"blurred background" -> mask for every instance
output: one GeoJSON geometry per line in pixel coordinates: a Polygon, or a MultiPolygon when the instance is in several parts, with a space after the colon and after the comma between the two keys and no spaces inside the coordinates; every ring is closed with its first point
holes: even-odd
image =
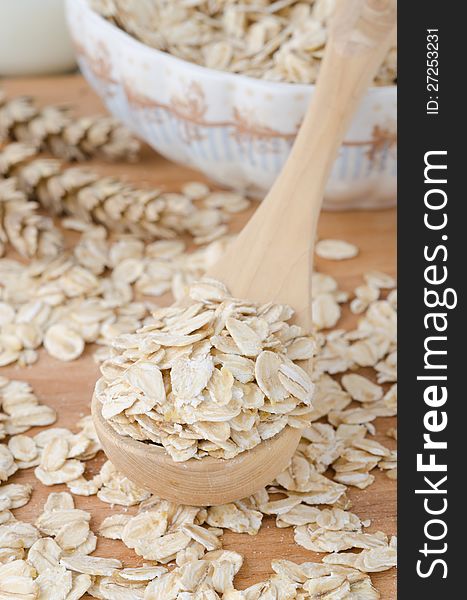
{"type": "Polygon", "coordinates": [[[70,71],[77,67],[73,49],[65,18],[65,0],[0,0],[0,76],[38,75],[60,73],[70,71]]]}
{"type": "MultiPolygon", "coordinates": [[[[101,99],[110,113],[165,158],[200,172],[218,184],[255,198],[263,199],[286,160],[313,91],[327,37],[327,26],[335,0],[270,1],[244,2],[191,2],[146,0],[0,0],[0,77],[10,77],[70,73],[79,67],[84,77],[101,99]]],[[[396,49],[394,45],[355,116],[342,145],[327,185],[324,210],[382,209],[396,204],[396,124],[397,120],[396,49]]]]}

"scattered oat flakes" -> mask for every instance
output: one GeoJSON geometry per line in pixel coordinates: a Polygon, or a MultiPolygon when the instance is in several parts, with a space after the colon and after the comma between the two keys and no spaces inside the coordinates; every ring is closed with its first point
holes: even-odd
{"type": "Polygon", "coordinates": [[[323,562],[332,565],[339,565],[351,567],[367,573],[383,571],[396,565],[397,540],[393,537],[388,544],[365,550],[358,554],[348,553],[343,554],[339,553],[334,554],[324,557],[323,562]]]}
{"type": "Polygon", "coordinates": [[[395,288],[396,284],[395,279],[391,276],[385,273],[377,271],[371,271],[364,274],[363,276],[368,285],[380,289],[390,289],[395,288]]]}
{"type": "Polygon", "coordinates": [[[318,330],[331,328],[335,326],[340,318],[341,314],[341,310],[339,304],[331,294],[323,293],[315,297],[312,301],[312,318],[314,324],[318,330]]]}
{"type": "Polygon", "coordinates": [[[330,260],[342,260],[354,258],[359,253],[358,247],[353,244],[342,240],[328,239],[324,239],[317,242],[315,248],[315,252],[319,257],[330,260]]]}
{"type": "Polygon", "coordinates": [[[109,576],[122,567],[120,560],[109,558],[106,559],[97,557],[77,555],[72,557],[65,557],[60,560],[60,564],[73,571],[80,573],[84,573],[92,576],[94,575],[109,576]]]}
{"type": "Polygon", "coordinates": [[[46,332],[44,338],[44,345],[48,353],[55,358],[65,361],[73,360],[79,357],[82,353],[84,349],[84,340],[77,332],[63,324],[56,323],[49,328],[46,332]]]}
{"type": "Polygon", "coordinates": [[[380,386],[375,384],[365,377],[354,373],[342,376],[342,384],[352,397],[353,400],[364,403],[375,402],[379,400],[383,397],[383,390],[380,386]]]}

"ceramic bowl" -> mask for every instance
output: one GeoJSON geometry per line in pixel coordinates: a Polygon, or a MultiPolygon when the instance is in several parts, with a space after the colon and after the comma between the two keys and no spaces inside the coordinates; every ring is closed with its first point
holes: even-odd
{"type": "MultiPolygon", "coordinates": [[[[170,159],[198,170],[216,182],[260,198],[266,194],[286,159],[315,86],[266,81],[210,69],[183,60],[144,45],[91,10],[85,0],[67,0],[67,16],[79,64],[84,76],[101,97],[110,111],[161,154],[170,159]]],[[[393,205],[396,200],[396,86],[369,88],[350,127],[333,168],[326,192],[325,205],[326,209],[381,208],[393,205]]]]}

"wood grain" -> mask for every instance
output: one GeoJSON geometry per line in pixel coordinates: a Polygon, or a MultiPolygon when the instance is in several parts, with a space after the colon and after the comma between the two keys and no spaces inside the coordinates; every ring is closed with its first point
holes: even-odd
{"type": "MultiPolygon", "coordinates": [[[[361,251],[356,258],[338,263],[316,258],[317,269],[338,279],[341,288],[350,291],[361,282],[361,274],[374,268],[395,275],[396,251],[396,215],[394,210],[370,212],[323,213],[318,228],[318,238],[341,238],[358,245],[361,251]]],[[[61,363],[42,352],[39,362],[28,368],[8,367],[0,368],[0,375],[25,380],[31,383],[41,400],[57,409],[59,426],[73,428],[77,420],[89,411],[93,386],[98,375],[98,369],[92,358],[92,349],[88,348],[79,360],[69,363],[61,363]]],[[[254,537],[226,532],[224,536],[224,547],[238,551],[244,555],[245,563],[235,582],[241,589],[270,575],[270,561],[281,557],[300,562],[308,560],[320,560],[321,556],[294,544],[292,529],[276,529],[273,518],[265,518],[260,533],[254,537]]],[[[0,83],[9,95],[27,94],[36,97],[41,104],[50,103],[71,105],[80,114],[90,114],[102,110],[100,102],[79,75],[61,77],[6,80],[0,83]]],[[[140,161],[134,165],[93,162],[91,167],[103,173],[116,175],[140,185],[164,186],[175,190],[182,182],[203,177],[187,169],[170,163],[145,147],[140,161]]],[[[377,471],[375,483],[364,491],[349,488],[354,510],[361,518],[372,520],[371,531],[382,530],[388,534],[396,534],[396,485],[383,474],[377,471]]],[[[14,512],[17,518],[33,522],[41,512],[45,499],[50,491],[59,491],[66,486],[43,487],[34,477],[32,471],[21,471],[10,479],[14,482],[30,482],[35,488],[30,504],[14,512]]],[[[97,553],[102,556],[119,557],[127,565],[142,564],[142,560],[120,542],[99,539],[97,553]]],[[[111,514],[112,508],[94,498],[76,497],[76,505],[92,513],[91,527],[95,530],[106,515],[111,514]]],[[[371,575],[384,600],[396,600],[396,576],[393,570],[371,575]]],[[[384,436],[385,431],[395,424],[395,419],[377,419],[377,439],[393,449],[396,443],[384,436]]],[[[97,473],[103,459],[101,456],[88,464],[88,475],[97,473]]],[[[341,324],[344,328],[353,326],[356,318],[345,310],[341,324]]],[[[243,226],[249,215],[240,215],[231,225],[236,232],[243,226]]]]}

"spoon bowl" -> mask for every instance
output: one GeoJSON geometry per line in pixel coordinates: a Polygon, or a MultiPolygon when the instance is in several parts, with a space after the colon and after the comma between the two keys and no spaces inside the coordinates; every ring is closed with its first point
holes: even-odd
{"type": "Polygon", "coordinates": [[[165,499],[178,503],[196,506],[207,506],[228,503],[251,495],[272,481],[276,475],[286,468],[297,446],[301,436],[301,431],[287,426],[279,433],[250,450],[243,452],[232,459],[227,460],[208,457],[175,463],[162,446],[143,442],[119,435],[102,416],[100,402],[93,395],[92,404],[92,414],[97,433],[105,453],[117,469],[138,485],[165,499]]]}
{"type": "MultiPolygon", "coordinates": [[[[271,301],[290,305],[295,311],[295,323],[308,333],[311,328],[311,294],[312,260],[316,229],[326,183],[339,147],[351,118],[394,39],[396,19],[396,0],[340,0],[334,15],[315,93],[285,166],[268,194],[246,226],[207,275],[224,283],[233,296],[261,303],[271,301]]],[[[131,479],[162,497],[180,503],[207,505],[220,504],[248,496],[272,481],[286,467],[294,453],[301,437],[301,431],[287,427],[274,437],[228,460],[204,458],[176,464],[162,448],[119,435],[102,417],[98,401],[93,400],[93,413],[96,429],[105,451],[115,466],[131,479]]]]}

